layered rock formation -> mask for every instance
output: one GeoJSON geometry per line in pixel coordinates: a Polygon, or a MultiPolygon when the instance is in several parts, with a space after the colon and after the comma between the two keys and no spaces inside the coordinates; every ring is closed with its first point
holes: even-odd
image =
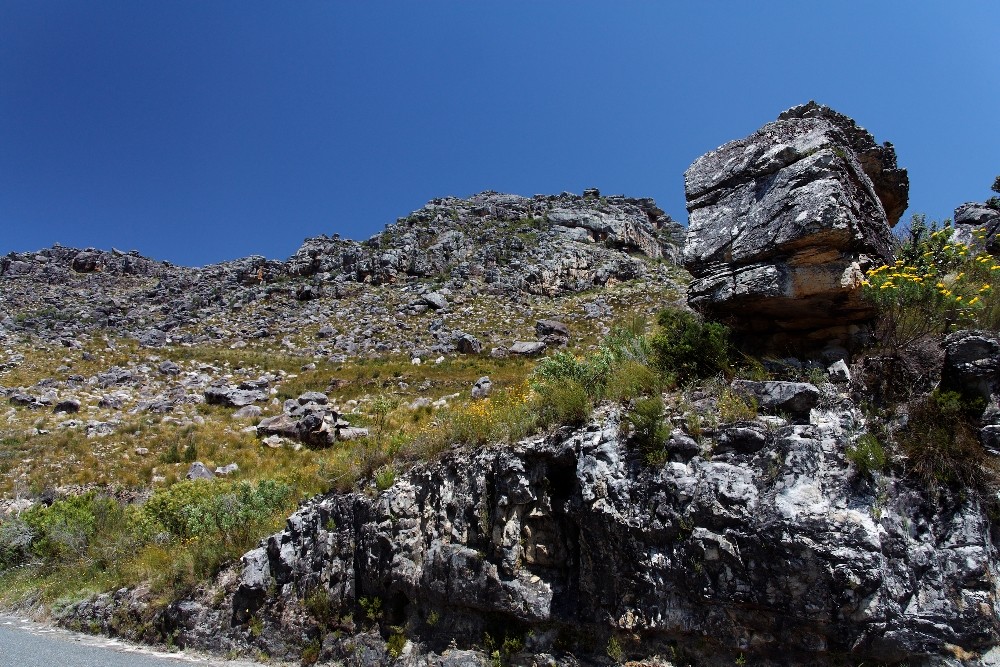
{"type": "MultiPolygon", "coordinates": [[[[906,481],[886,476],[873,485],[853,470],[843,452],[865,427],[859,411],[843,397],[813,411],[803,424],[765,427],[752,423],[723,424],[699,445],[664,466],[646,467],[621,437],[616,414],[606,412],[587,428],[528,440],[513,446],[460,453],[416,469],[377,496],[360,493],[327,496],[308,503],[289,519],[287,528],[244,556],[241,568],[221,578],[221,588],[171,606],[154,621],[178,643],[221,651],[251,647],[276,657],[297,658],[304,645],[322,646],[318,657],[368,665],[392,663],[384,638],[405,632],[408,664],[488,663],[488,655],[462,651],[482,646],[484,634],[517,641],[513,662],[573,664],[600,662],[616,641],[625,656],[665,655],[699,664],[731,664],[742,655],[756,665],[803,664],[818,665],[927,659],[923,664],[948,665],[947,657],[985,649],[998,639],[996,553],[989,522],[978,501],[956,497],[935,505],[906,481]]],[[[67,615],[121,633],[122,606],[143,606],[134,596],[118,594],[76,607],[67,615]]]]}
{"type": "Polygon", "coordinates": [[[689,303],[713,316],[729,320],[751,346],[790,350],[848,342],[871,317],[871,309],[861,301],[859,292],[864,270],[891,257],[891,230],[906,206],[908,185],[906,171],[897,168],[892,145],[877,146],[872,136],[845,116],[812,102],[789,110],[750,136],[727,144],[699,158],[684,175],[690,221],[684,251],[684,263],[694,278],[689,289],[689,303]]]}

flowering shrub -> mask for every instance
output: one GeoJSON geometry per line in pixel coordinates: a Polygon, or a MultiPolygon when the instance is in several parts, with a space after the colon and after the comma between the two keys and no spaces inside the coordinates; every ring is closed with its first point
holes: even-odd
{"type": "MultiPolygon", "coordinates": [[[[898,351],[925,337],[946,333],[957,327],[977,325],[992,329],[997,311],[992,285],[994,278],[1000,279],[1000,264],[989,254],[974,256],[968,245],[953,241],[954,230],[948,222],[939,229],[935,223],[928,227],[921,216],[914,216],[909,240],[894,263],[880,266],[869,270],[863,283],[863,293],[879,312],[876,335],[879,343],[887,350],[898,351]]],[[[984,232],[980,230],[975,233],[981,239],[984,232]]]]}

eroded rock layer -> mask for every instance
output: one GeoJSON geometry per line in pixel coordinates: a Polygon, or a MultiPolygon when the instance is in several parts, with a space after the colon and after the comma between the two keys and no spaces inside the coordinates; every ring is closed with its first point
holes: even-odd
{"type": "MultiPolygon", "coordinates": [[[[179,643],[222,651],[252,646],[276,657],[296,657],[303,646],[322,640],[321,658],[371,665],[393,663],[383,640],[401,627],[421,664],[447,664],[449,652],[481,646],[483,636],[526,638],[516,659],[570,665],[601,660],[613,636],[647,655],[682,650],[701,664],[728,664],[744,653],[756,664],[851,664],[932,658],[925,665],[951,664],[941,656],[986,649],[997,640],[995,550],[985,509],[975,500],[954,498],[935,505],[907,481],[885,476],[877,486],[855,472],[843,452],[865,427],[858,409],[842,398],[837,404],[813,409],[806,422],[766,429],[751,423],[721,425],[700,453],[677,453],[666,466],[646,466],[621,438],[617,415],[607,411],[588,427],[506,446],[455,454],[412,471],[383,493],[332,495],[309,502],[288,520],[287,528],[244,556],[242,567],[220,579],[222,588],[170,606],[155,622],[179,643]]],[[[123,606],[142,616],[142,604],[120,593],[70,609],[69,618],[106,623],[112,633],[123,606]]],[[[483,664],[490,659],[479,652],[465,658],[483,664]]]]}
{"type": "Polygon", "coordinates": [[[812,102],[792,109],[748,137],[727,144],[699,158],[685,173],[686,198],[690,216],[683,261],[694,278],[689,289],[689,303],[716,317],[729,319],[751,344],[778,349],[848,342],[871,317],[871,308],[860,300],[860,285],[866,269],[891,257],[891,228],[906,207],[908,182],[905,170],[897,169],[894,151],[889,143],[878,147],[871,135],[845,116],[812,102]]]}

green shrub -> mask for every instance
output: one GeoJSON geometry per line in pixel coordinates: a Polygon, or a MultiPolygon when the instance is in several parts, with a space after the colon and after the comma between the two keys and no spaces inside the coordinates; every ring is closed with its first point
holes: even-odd
{"type": "Polygon", "coordinates": [[[638,449],[648,463],[652,464],[661,463],[665,455],[664,447],[670,433],[669,425],[665,418],[665,413],[662,399],[658,396],[636,400],[626,416],[626,420],[633,426],[632,438],[638,449]]]}
{"type": "Polygon", "coordinates": [[[898,433],[898,441],[907,458],[909,469],[931,489],[947,485],[972,493],[989,493],[997,482],[997,467],[983,451],[971,414],[975,411],[957,392],[935,392],[910,404],[907,425],[898,433]]]}
{"type": "Polygon", "coordinates": [[[28,523],[19,517],[12,517],[0,523],[0,571],[22,564],[30,558],[30,549],[34,534],[28,523]]]}
{"type": "Polygon", "coordinates": [[[253,534],[258,527],[272,519],[275,513],[284,509],[292,493],[291,486],[274,480],[262,480],[255,485],[245,481],[207,483],[203,481],[190,480],[177,483],[168,488],[157,490],[142,507],[140,520],[157,524],[173,535],[181,538],[210,537],[228,544],[245,542],[248,534],[253,534]]]}
{"type": "Polygon", "coordinates": [[[592,409],[591,399],[584,387],[576,380],[567,379],[559,382],[547,382],[539,384],[536,388],[537,395],[536,407],[539,423],[543,428],[554,424],[576,426],[582,425],[590,416],[592,409]]]}
{"type": "Polygon", "coordinates": [[[729,423],[739,421],[749,421],[755,419],[758,414],[758,406],[755,398],[742,395],[727,386],[722,389],[717,402],[719,418],[722,422],[729,423]]]}
{"type": "Polygon", "coordinates": [[[846,449],[846,458],[855,465],[863,475],[867,475],[884,470],[887,463],[887,456],[881,443],[873,434],[865,433],[859,437],[855,443],[846,449]]]}
{"type": "Polygon", "coordinates": [[[394,659],[398,658],[401,656],[407,640],[405,636],[400,632],[396,632],[390,636],[386,643],[386,649],[389,655],[394,659]]]}
{"type": "MultiPolygon", "coordinates": [[[[878,314],[875,331],[876,344],[893,355],[921,340],[941,335],[959,327],[967,326],[994,329],[1000,324],[1000,293],[992,285],[995,279],[1000,279],[1000,266],[991,255],[984,253],[974,256],[969,245],[952,241],[954,230],[949,220],[939,227],[935,221],[928,225],[922,215],[914,215],[908,236],[895,261],[869,270],[863,283],[863,295],[875,308],[878,314]]],[[[976,238],[982,238],[984,230],[976,230],[976,238]]]]}
{"type": "Polygon", "coordinates": [[[655,367],[664,375],[682,383],[706,378],[729,371],[729,328],[720,323],[706,322],[696,313],[680,309],[667,309],[660,313],[657,320],[659,328],[649,341],[655,367]]]}
{"type": "Polygon", "coordinates": [[[107,503],[116,502],[106,498],[98,498],[92,493],[57,500],[48,506],[36,505],[21,516],[33,534],[32,551],[47,562],[60,561],[78,558],[83,555],[95,530],[97,519],[94,507],[107,503]]]}

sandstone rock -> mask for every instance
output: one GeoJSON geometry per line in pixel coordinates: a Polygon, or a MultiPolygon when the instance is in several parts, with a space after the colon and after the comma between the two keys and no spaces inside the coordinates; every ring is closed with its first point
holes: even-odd
{"type": "Polygon", "coordinates": [[[749,346],[766,347],[821,346],[832,340],[848,343],[872,317],[872,309],[859,298],[864,270],[891,257],[891,227],[905,208],[908,183],[905,170],[897,169],[891,145],[877,146],[869,134],[845,116],[811,102],[784,112],[779,118],[745,139],[731,142],[699,158],[684,174],[690,220],[684,250],[684,263],[694,277],[688,292],[688,301],[716,318],[729,320],[749,346]]]}

